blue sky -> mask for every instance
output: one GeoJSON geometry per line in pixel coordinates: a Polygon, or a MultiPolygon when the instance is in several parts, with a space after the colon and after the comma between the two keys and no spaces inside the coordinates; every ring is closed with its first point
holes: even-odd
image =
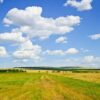
{"type": "Polygon", "coordinates": [[[99,11],[100,7],[100,1],[98,0],[44,0],[0,0],[0,67],[26,66],[75,66],[94,67],[98,67],[100,68],[100,35],[100,15],[99,11]]]}

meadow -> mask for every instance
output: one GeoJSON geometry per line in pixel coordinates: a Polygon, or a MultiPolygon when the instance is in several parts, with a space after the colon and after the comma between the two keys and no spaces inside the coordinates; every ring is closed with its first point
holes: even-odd
{"type": "Polygon", "coordinates": [[[8,73],[2,72],[4,73],[0,73],[0,100],[100,100],[100,73],[65,73],[53,72],[55,73],[41,72],[32,73],[22,72],[17,73],[13,72],[8,73]]]}

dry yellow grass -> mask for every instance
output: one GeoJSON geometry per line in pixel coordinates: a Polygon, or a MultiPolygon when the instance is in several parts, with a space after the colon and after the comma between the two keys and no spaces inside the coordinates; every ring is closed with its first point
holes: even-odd
{"type": "Polygon", "coordinates": [[[26,70],[27,73],[52,73],[52,70],[26,70]]]}
{"type": "MultiPolygon", "coordinates": [[[[9,73],[7,74],[0,74],[0,100],[100,100],[96,98],[100,98],[98,95],[100,90],[100,88],[98,92],[98,87],[89,89],[91,88],[89,87],[93,86],[91,83],[85,83],[88,85],[90,84],[90,86],[85,86],[83,85],[86,84],[80,81],[76,80],[74,80],[66,77],[73,77],[74,79],[73,73],[62,74],[57,73],[52,74],[44,73],[9,73]],[[95,93],[96,91],[96,95],[95,93]],[[91,94],[92,93],[94,94],[91,94]]],[[[76,74],[79,75],[81,74],[76,74]]],[[[96,86],[95,84],[94,85],[95,86],[96,86]]],[[[91,73],[90,74],[91,76],[91,73]]]]}
{"type": "Polygon", "coordinates": [[[100,73],[64,73],[66,74],[61,74],[67,77],[72,77],[70,78],[78,79],[91,82],[100,83],[100,73]]]}

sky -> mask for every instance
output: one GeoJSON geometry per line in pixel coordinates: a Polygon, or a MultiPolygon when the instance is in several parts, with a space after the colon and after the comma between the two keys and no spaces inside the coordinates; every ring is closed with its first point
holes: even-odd
{"type": "Polygon", "coordinates": [[[0,0],[0,67],[10,67],[31,66],[78,66],[94,68],[100,68],[100,15],[99,11],[100,9],[100,1],[98,0],[0,0]]]}

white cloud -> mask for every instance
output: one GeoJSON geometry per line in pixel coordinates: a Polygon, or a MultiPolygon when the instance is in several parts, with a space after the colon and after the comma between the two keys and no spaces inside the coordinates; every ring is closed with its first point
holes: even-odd
{"type": "Polygon", "coordinates": [[[24,63],[29,61],[29,59],[14,59],[13,62],[16,63],[20,62],[24,62],[24,63]]]}
{"type": "Polygon", "coordinates": [[[18,32],[14,30],[13,31],[9,33],[9,32],[4,33],[0,33],[0,41],[8,41],[21,43],[26,41],[27,39],[23,37],[21,32],[18,32]]]}
{"type": "Polygon", "coordinates": [[[68,54],[76,54],[80,52],[75,48],[70,48],[65,52],[68,54]]]}
{"type": "MultiPolygon", "coordinates": [[[[71,32],[74,28],[74,26],[79,25],[80,21],[81,20],[79,16],[72,16],[60,17],[53,19],[55,18],[46,18],[41,16],[42,12],[42,8],[40,7],[32,6],[34,7],[28,7],[23,10],[16,8],[10,10],[7,14],[3,21],[8,27],[14,27],[11,32],[0,33],[0,41],[9,41],[13,43],[18,43],[16,51],[13,52],[12,55],[15,59],[19,60],[24,61],[24,59],[26,59],[31,60],[29,59],[37,60],[41,59],[40,57],[42,53],[42,49],[39,45],[35,45],[31,42],[30,38],[34,38],[37,37],[42,39],[47,38],[52,35],[62,35],[68,33],[66,32],[71,32]]],[[[58,55],[56,54],[65,55],[66,53],[66,51],[61,50],[57,50],[51,51],[47,50],[49,51],[44,51],[46,52],[50,55],[58,55]]],[[[64,43],[66,42],[66,38],[62,36],[55,41],[60,43],[64,43]]]]}
{"type": "Polygon", "coordinates": [[[52,55],[59,55],[57,56],[62,55],[73,54],[71,55],[76,54],[80,52],[75,48],[68,48],[70,49],[63,51],[65,50],[47,50],[46,49],[45,54],[52,55]]]}
{"type": "Polygon", "coordinates": [[[84,59],[85,62],[88,63],[92,63],[94,59],[94,56],[85,56],[84,59]]]}
{"type": "Polygon", "coordinates": [[[3,3],[4,1],[5,0],[0,0],[0,3],[3,3]]]}
{"type": "Polygon", "coordinates": [[[100,57],[92,56],[94,55],[90,55],[88,56],[84,56],[82,60],[82,65],[85,66],[89,67],[100,68],[100,57]]]}
{"type": "Polygon", "coordinates": [[[65,55],[65,52],[62,50],[54,50],[50,51],[52,50],[48,50],[44,52],[47,53],[49,55],[65,55]]]}
{"type": "Polygon", "coordinates": [[[83,11],[92,9],[92,5],[91,4],[93,0],[83,0],[79,1],[75,0],[67,0],[65,4],[63,5],[68,6],[69,5],[73,7],[77,8],[78,11],[83,11]]]}
{"type": "Polygon", "coordinates": [[[89,56],[86,56],[78,58],[70,58],[66,60],[67,64],[71,65],[72,66],[80,66],[88,68],[100,68],[100,57],[95,56],[91,55],[87,55],[89,56]]]}
{"type": "Polygon", "coordinates": [[[72,16],[74,15],[63,17],[59,17],[55,19],[53,18],[46,18],[41,16],[42,12],[42,8],[40,7],[32,6],[34,7],[28,7],[24,10],[18,9],[19,8],[14,8],[9,11],[4,19],[4,23],[7,25],[13,25],[20,29],[18,30],[20,31],[32,38],[33,37],[38,37],[44,39],[42,38],[47,38],[51,35],[54,34],[63,35],[61,34],[66,34],[67,32],[71,32],[74,28],[74,26],[78,25],[80,22],[80,17],[78,16],[72,16]]]}
{"type": "Polygon", "coordinates": [[[100,39],[100,34],[96,34],[89,36],[92,40],[95,40],[100,39]]]}
{"type": "Polygon", "coordinates": [[[67,38],[63,36],[61,37],[60,37],[56,39],[56,43],[67,43],[67,38]]]}
{"type": "Polygon", "coordinates": [[[0,46],[0,57],[4,57],[7,56],[7,52],[5,48],[6,47],[0,46]]]}
{"type": "Polygon", "coordinates": [[[88,53],[90,50],[83,48],[79,49],[83,52],[81,53],[88,53]]]}
{"type": "Polygon", "coordinates": [[[18,59],[28,59],[39,60],[40,58],[40,54],[42,50],[40,46],[38,45],[33,45],[31,41],[29,40],[25,42],[21,44],[20,44],[19,48],[13,53],[13,56],[18,59]]]}
{"type": "Polygon", "coordinates": [[[100,57],[96,57],[92,55],[88,55],[90,56],[85,56],[84,58],[84,62],[91,63],[93,62],[98,63],[99,62],[100,64],[100,57]]]}

